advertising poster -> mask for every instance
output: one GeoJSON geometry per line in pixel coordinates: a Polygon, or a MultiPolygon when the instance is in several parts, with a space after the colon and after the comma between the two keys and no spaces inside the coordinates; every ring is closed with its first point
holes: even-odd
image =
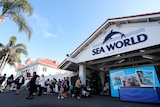
{"type": "Polygon", "coordinates": [[[154,74],[153,70],[137,70],[136,73],[140,82],[140,86],[143,87],[154,87],[155,86],[154,81],[154,74]]]}
{"type": "Polygon", "coordinates": [[[112,73],[111,76],[114,89],[118,89],[119,86],[123,86],[123,83],[121,77],[124,76],[124,72],[123,71],[119,71],[119,72],[112,73]]]}
{"type": "Polygon", "coordinates": [[[149,66],[145,67],[133,68],[128,69],[114,70],[110,70],[110,82],[111,92],[111,96],[116,97],[118,97],[118,88],[121,87],[158,87],[160,86],[156,73],[154,66],[149,66]]]}
{"type": "Polygon", "coordinates": [[[136,74],[133,73],[133,74],[123,76],[122,79],[124,88],[125,87],[132,87],[132,86],[136,87],[140,87],[140,82],[136,74]]]}

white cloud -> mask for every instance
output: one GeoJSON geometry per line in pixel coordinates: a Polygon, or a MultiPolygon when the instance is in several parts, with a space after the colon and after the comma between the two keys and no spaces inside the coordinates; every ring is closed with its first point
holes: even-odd
{"type": "MultiPolygon", "coordinates": [[[[29,21],[33,29],[34,34],[35,33],[38,32],[43,35],[41,35],[41,36],[49,38],[56,38],[59,36],[49,31],[50,30],[54,31],[52,30],[53,28],[51,22],[46,18],[45,18],[41,16],[36,13],[35,12],[32,16],[30,21],[29,21]]],[[[57,30],[57,32],[62,32],[62,28],[60,24],[59,25],[58,23],[57,28],[55,31],[57,30]]]]}
{"type": "Polygon", "coordinates": [[[53,38],[57,38],[58,36],[51,33],[47,31],[43,31],[43,36],[49,38],[47,37],[51,38],[49,37],[53,38]]]}

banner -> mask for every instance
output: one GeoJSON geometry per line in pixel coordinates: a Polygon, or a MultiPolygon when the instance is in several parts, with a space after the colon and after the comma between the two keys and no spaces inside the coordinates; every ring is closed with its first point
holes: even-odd
{"type": "Polygon", "coordinates": [[[154,66],[149,66],[145,67],[133,68],[118,70],[113,70],[109,71],[110,73],[110,79],[111,95],[113,97],[117,97],[119,96],[118,89],[120,87],[160,87],[160,84],[158,80],[156,72],[154,66]]]}
{"type": "Polygon", "coordinates": [[[158,93],[158,88],[146,87],[129,87],[131,88],[125,87],[121,87],[119,90],[119,99],[122,101],[127,101],[136,102],[151,103],[159,103],[160,105],[160,99],[158,93]]]}

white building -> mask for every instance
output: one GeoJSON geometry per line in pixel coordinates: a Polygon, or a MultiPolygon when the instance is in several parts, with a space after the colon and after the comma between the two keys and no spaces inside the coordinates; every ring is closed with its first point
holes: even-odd
{"type": "Polygon", "coordinates": [[[19,75],[23,74],[23,75],[27,81],[28,80],[32,77],[33,72],[36,72],[40,77],[43,74],[46,78],[46,79],[48,78],[53,79],[53,77],[57,79],[63,79],[63,77],[61,76],[68,77],[66,76],[70,77],[73,76],[73,72],[66,70],[58,69],[57,66],[58,68],[58,63],[59,62],[48,59],[45,59],[39,58],[35,61],[30,59],[29,57],[26,61],[26,65],[18,65],[17,73],[15,77],[16,79],[19,75]]]}
{"type": "MultiPolygon", "coordinates": [[[[87,84],[87,79],[91,80],[92,84],[94,84],[94,88],[98,91],[99,83],[104,84],[105,81],[110,81],[111,89],[115,85],[113,80],[114,76],[110,74],[115,70],[124,71],[124,69],[129,69],[134,68],[138,69],[141,67],[151,66],[156,68],[155,77],[160,79],[160,23],[160,12],[154,12],[156,13],[151,13],[135,15],[131,16],[126,16],[114,18],[109,18],[101,25],[79,46],[70,54],[66,55],[68,56],[58,67],[58,68],[71,71],[78,72],[83,84],[87,84]]],[[[156,86],[160,86],[159,81],[155,79],[156,86]]],[[[128,71],[124,74],[127,75],[128,71]]]]}

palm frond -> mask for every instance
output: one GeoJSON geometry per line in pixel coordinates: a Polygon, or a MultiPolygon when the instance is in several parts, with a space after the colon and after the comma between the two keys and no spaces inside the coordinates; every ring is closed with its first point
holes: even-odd
{"type": "Polygon", "coordinates": [[[0,49],[4,49],[5,46],[1,43],[0,44],[0,49]]]}
{"type": "Polygon", "coordinates": [[[9,17],[18,25],[19,29],[20,32],[24,31],[25,32],[28,34],[28,39],[30,40],[32,32],[31,28],[28,26],[26,22],[24,17],[21,15],[14,12],[11,12],[9,17]]]}
{"type": "Polygon", "coordinates": [[[1,16],[0,18],[1,22],[0,22],[1,24],[4,20],[4,17],[9,17],[11,19],[18,25],[19,29],[20,32],[24,31],[26,34],[27,32],[28,40],[30,40],[32,34],[32,30],[31,29],[27,24],[24,17],[23,16],[22,17],[23,13],[29,16],[31,16],[32,15],[34,10],[30,3],[29,4],[28,0],[0,0],[1,1],[0,4],[1,9],[2,7],[2,12],[0,16],[1,16]]]}
{"type": "Polygon", "coordinates": [[[21,63],[21,54],[24,54],[26,57],[28,54],[28,53],[26,49],[27,49],[26,45],[22,43],[16,44],[16,37],[15,36],[11,36],[10,39],[9,43],[5,46],[2,44],[0,44],[0,46],[4,46],[0,51],[0,58],[4,57],[2,56],[6,57],[7,55],[7,59],[5,60],[6,62],[7,63],[12,66],[14,66],[18,63],[21,63]],[[10,42],[12,41],[15,42],[11,44],[10,42]]]}
{"type": "Polygon", "coordinates": [[[18,43],[20,44],[16,44],[15,47],[16,48],[18,48],[27,49],[26,45],[22,43],[18,43]]]}

